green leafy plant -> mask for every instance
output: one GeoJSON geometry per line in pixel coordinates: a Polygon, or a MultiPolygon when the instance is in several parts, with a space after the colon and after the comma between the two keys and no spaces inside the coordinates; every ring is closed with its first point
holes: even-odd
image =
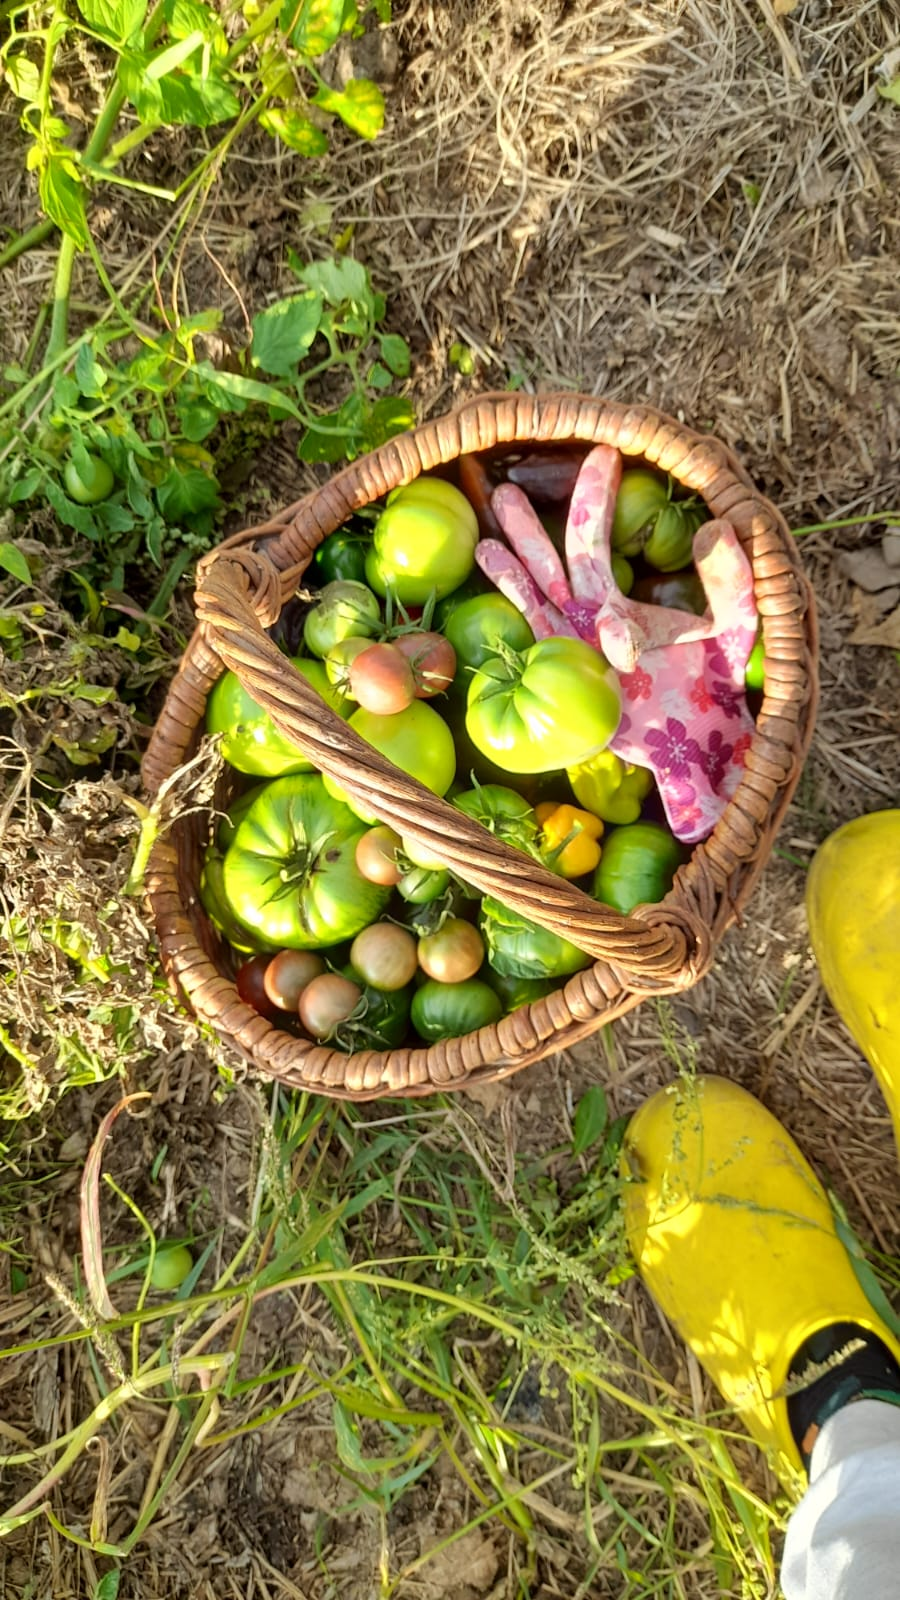
{"type": "MultiPolygon", "coordinates": [[[[361,31],[367,0],[245,0],[242,31],[201,0],[78,0],[77,9],[60,0],[16,0],[4,9],[10,34],[0,49],[0,71],[20,104],[26,164],[37,176],[37,197],[45,217],[0,250],[0,267],[56,232],[59,239],[51,307],[40,309],[23,359],[4,368],[0,393],[0,497],[7,505],[47,505],[57,521],[99,547],[88,576],[102,589],[122,589],[127,565],[146,551],[158,568],[169,562],[165,600],[194,553],[207,546],[220,505],[221,466],[281,421],[300,425],[302,458],[327,461],[358,453],[411,423],[409,403],[384,392],[410,369],[405,340],[377,330],[386,310],[363,265],[346,257],[312,264],[291,261],[303,288],[257,315],[249,350],[222,349],[221,312],[210,308],[182,315],[165,307],[160,289],[175,244],[237,136],[254,121],[302,156],[322,155],[335,117],[363,138],[375,138],[385,116],[381,92],[366,79],[351,79],[341,91],[327,84],[316,62],[344,34],[361,31]],[[170,246],[156,270],[137,274],[132,293],[114,288],[92,229],[91,202],[108,185],[123,186],[170,205],[170,246]],[[173,190],[144,181],[132,158],[152,133],[183,126],[216,131],[200,161],[173,190]],[[59,111],[57,80],[73,50],[89,61],[101,94],[99,108],[81,143],[59,111]],[[80,252],[87,252],[103,293],[86,333],[70,336],[72,273],[80,252]],[[315,379],[339,378],[337,409],[317,404],[315,379]]],[[[26,558],[13,540],[0,542],[0,567],[24,584],[30,577],[26,558]]],[[[382,21],[390,15],[389,0],[373,0],[371,8],[382,21]]]]}
{"type": "MultiPolygon", "coordinates": [[[[47,501],[60,522],[99,546],[105,559],[106,587],[121,590],[127,566],[144,547],[158,567],[176,549],[181,552],[180,569],[207,543],[221,501],[216,449],[225,445],[238,417],[243,431],[252,412],[256,429],[289,419],[302,426],[298,455],[308,461],[332,461],[373,447],[415,421],[410,402],[382,391],[409,371],[409,349],[403,337],[378,331],[386,306],[362,264],[346,256],[305,265],[294,256],[290,264],[303,287],[255,316],[250,347],[235,352],[229,368],[218,368],[202,355],[202,342],[220,326],[221,314],[213,310],[188,317],[157,336],[145,336],[137,353],[117,358],[113,352],[123,329],[118,323],[94,330],[77,343],[75,357],[52,377],[42,430],[28,433],[17,421],[24,403],[21,388],[0,410],[0,428],[7,417],[7,439],[0,452],[6,502],[47,501]],[[347,397],[329,411],[314,400],[316,379],[328,372],[330,389],[343,380],[347,397]]],[[[22,553],[9,543],[0,547],[0,564],[27,582],[22,553]]]]}

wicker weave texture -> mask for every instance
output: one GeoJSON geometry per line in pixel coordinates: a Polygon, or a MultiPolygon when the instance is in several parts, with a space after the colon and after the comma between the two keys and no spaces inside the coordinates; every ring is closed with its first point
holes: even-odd
{"type": "Polygon", "coordinates": [[[549,996],[474,1034],[430,1046],[348,1055],[298,1039],[264,1021],[237,997],[227,957],[196,900],[204,832],[198,817],[181,817],[154,847],[146,881],[166,970],[193,1010],[260,1070],[291,1085],[350,1098],[422,1093],[502,1077],[585,1036],[647,996],[687,988],[708,970],[717,942],[753,888],[799,776],[812,731],[817,697],[815,611],[785,523],[724,446],[649,408],[627,408],[585,396],[484,396],[385,445],[270,521],[233,536],[201,563],[196,594],[198,627],[179,666],[143,761],[144,782],[152,795],[194,754],[204,722],[207,695],[223,668],[231,668],[284,733],[371,812],[427,847],[432,844],[472,884],[585,949],[595,964],[549,996]],[[510,847],[387,762],[326,706],[265,633],[295,591],[316,546],[354,512],[417,476],[467,453],[528,443],[606,443],[663,469],[705,500],[713,515],[730,519],[751,562],[766,652],[765,696],[740,786],[710,838],[696,848],[663,904],[622,917],[510,847]]]}

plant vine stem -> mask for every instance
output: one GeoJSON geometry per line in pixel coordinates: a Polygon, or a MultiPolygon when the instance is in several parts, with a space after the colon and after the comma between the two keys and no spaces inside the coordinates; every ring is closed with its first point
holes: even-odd
{"type": "Polygon", "coordinates": [[[21,255],[43,243],[54,232],[55,224],[49,219],[44,219],[23,233],[14,237],[0,253],[0,270],[11,264],[21,255]]]}

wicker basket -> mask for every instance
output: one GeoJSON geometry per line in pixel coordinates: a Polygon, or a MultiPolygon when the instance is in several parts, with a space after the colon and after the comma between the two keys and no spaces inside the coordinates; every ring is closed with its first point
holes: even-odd
{"type": "Polygon", "coordinates": [[[178,669],[144,758],[143,777],[151,794],[195,753],[203,727],[207,694],[224,667],[232,669],[285,733],[371,812],[440,854],[472,884],[582,947],[595,961],[554,993],[473,1034],[431,1045],[349,1055],[307,1042],[269,1024],[237,997],[229,956],[198,904],[196,889],[207,830],[204,816],[183,815],[158,839],[145,881],[167,973],[196,1015],[263,1073],[293,1087],[350,1099],[422,1094],[502,1078],[581,1039],[650,996],[689,988],[709,969],[716,943],[754,887],[796,784],[811,735],[817,698],[815,615],[812,596],[786,525],[723,445],[657,412],[575,395],[487,395],[384,445],[269,522],[232,537],[202,562],[195,599],[199,624],[178,669]],[[621,917],[505,844],[379,756],[325,705],[263,631],[276,621],[318,544],[358,509],[461,454],[537,442],[606,443],[661,467],[733,524],[752,563],[766,651],[765,697],[739,789],[711,836],[696,848],[663,903],[621,917]]]}

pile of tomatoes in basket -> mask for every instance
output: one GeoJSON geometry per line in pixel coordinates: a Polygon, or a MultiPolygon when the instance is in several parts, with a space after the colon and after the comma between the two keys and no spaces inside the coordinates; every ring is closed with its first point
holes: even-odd
{"type": "MultiPolygon", "coordinates": [[[[332,710],[387,759],[504,840],[619,912],[662,899],[688,853],[666,827],[649,772],[623,762],[605,747],[619,717],[619,701],[602,656],[578,639],[536,639],[527,620],[475,567],[479,522],[472,504],[453,482],[428,475],[395,492],[325,540],[272,634],[292,663],[332,710]],[[499,692],[491,663],[503,664],[505,692],[499,692]]],[[[205,853],[200,888],[203,910],[233,953],[238,992],[247,1003],[292,1032],[346,1051],[380,1050],[467,1034],[545,995],[591,963],[589,957],[567,940],[534,924],[492,896],[483,896],[418,845],[369,813],[281,733],[231,672],[224,673],[208,698],[207,727],[234,773],[237,796],[217,821],[205,853]]],[[[665,603],[703,609],[702,590],[689,566],[666,574],[640,560],[643,586],[667,585],[665,603]]],[[[660,485],[657,510],[672,503],[666,479],[644,472],[660,485]]],[[[645,538],[651,538],[655,518],[646,515],[645,538]]]]}

